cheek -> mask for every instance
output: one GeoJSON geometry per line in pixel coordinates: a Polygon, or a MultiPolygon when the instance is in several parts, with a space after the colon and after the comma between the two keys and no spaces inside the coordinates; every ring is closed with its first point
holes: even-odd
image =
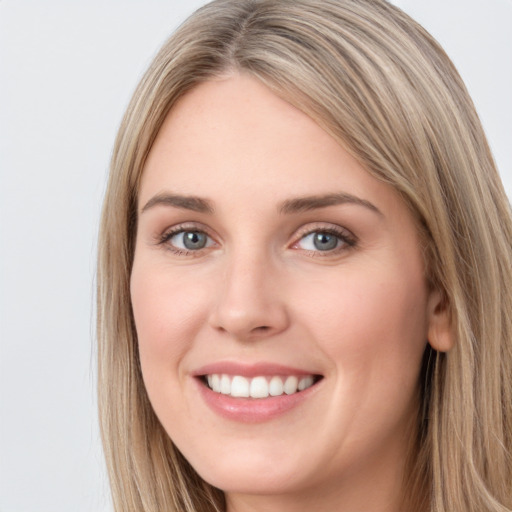
{"type": "Polygon", "coordinates": [[[427,292],[421,267],[406,268],[402,266],[382,265],[366,265],[362,270],[348,269],[334,272],[321,281],[307,283],[307,293],[302,293],[301,307],[303,314],[313,319],[317,329],[324,331],[322,337],[330,350],[335,350],[341,346],[338,340],[347,340],[356,354],[370,344],[374,350],[411,347],[418,338],[424,343],[427,330],[427,292]]]}
{"type": "Polygon", "coordinates": [[[410,279],[404,280],[399,271],[373,272],[368,265],[364,273],[347,273],[341,278],[309,286],[309,294],[301,302],[301,314],[316,342],[330,364],[331,388],[329,410],[330,421],[326,421],[321,427],[316,426],[319,436],[333,440],[329,448],[333,454],[333,461],[348,457],[354,464],[387,446],[397,448],[397,432],[406,432],[416,411],[420,366],[426,343],[427,324],[426,317],[426,293],[421,272],[409,274],[410,279]],[[340,437],[348,441],[340,448],[340,437]]]}
{"type": "Polygon", "coordinates": [[[136,262],[133,268],[130,285],[132,304],[137,334],[139,351],[144,379],[149,392],[155,387],[155,381],[161,382],[161,379],[171,376],[179,377],[179,365],[205,318],[204,297],[205,293],[204,288],[180,280],[172,273],[163,271],[156,266],[136,262]]]}
{"type": "Polygon", "coordinates": [[[422,356],[426,345],[427,327],[427,295],[421,268],[406,271],[410,279],[404,279],[400,267],[383,270],[379,267],[372,268],[369,264],[363,272],[349,272],[333,275],[331,280],[309,286],[309,291],[300,304],[302,318],[310,318],[309,327],[321,349],[332,363],[339,380],[339,386],[350,387],[351,393],[343,392],[344,397],[356,393],[359,397],[366,389],[371,396],[381,397],[387,391],[390,397],[396,392],[398,396],[413,393],[416,388],[422,356]]]}

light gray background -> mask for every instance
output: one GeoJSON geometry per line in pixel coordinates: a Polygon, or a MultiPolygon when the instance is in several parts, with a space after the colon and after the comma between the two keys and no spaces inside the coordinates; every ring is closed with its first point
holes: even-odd
{"type": "MultiPolygon", "coordinates": [[[[167,35],[190,13],[205,1],[151,0],[64,1],[52,0],[0,0],[0,491],[0,512],[107,512],[110,508],[95,413],[94,296],[95,242],[100,205],[115,132],[132,91],[146,66],[167,35]]],[[[512,197],[512,0],[395,0],[398,5],[426,26],[447,50],[467,83],[490,139],[507,191],[512,197]]]]}

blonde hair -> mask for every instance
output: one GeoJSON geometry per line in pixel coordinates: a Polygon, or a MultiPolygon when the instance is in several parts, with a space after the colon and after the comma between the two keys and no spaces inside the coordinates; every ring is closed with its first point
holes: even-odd
{"type": "Polygon", "coordinates": [[[199,83],[235,71],[249,74],[313,118],[376,177],[397,189],[417,219],[425,241],[425,259],[430,285],[442,291],[451,316],[455,347],[446,354],[427,349],[422,375],[417,447],[411,460],[410,478],[406,483],[410,510],[444,512],[510,512],[512,508],[512,214],[478,118],[463,83],[446,54],[421,26],[383,0],[217,0],[197,11],[164,45],[139,85],[123,119],[115,145],[100,232],[98,278],[99,403],[102,435],[116,512],[207,512],[224,510],[223,493],[204,482],[175,448],[153,413],[142,382],[135,328],[131,310],[129,284],[134,248],[138,186],[145,160],[167,113],[181,96],[199,83]]]}

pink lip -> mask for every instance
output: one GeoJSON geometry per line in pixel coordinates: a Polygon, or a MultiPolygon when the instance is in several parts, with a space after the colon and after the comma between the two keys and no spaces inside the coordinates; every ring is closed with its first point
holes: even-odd
{"type": "Polygon", "coordinates": [[[259,423],[271,420],[281,415],[305,402],[317,389],[317,384],[303,391],[290,395],[284,395],[276,397],[271,397],[263,399],[239,398],[235,398],[212,391],[205,385],[197,379],[197,383],[200,393],[208,406],[216,413],[229,420],[245,423],[259,423]]]}
{"type": "Polygon", "coordinates": [[[205,365],[192,373],[200,395],[211,410],[226,419],[243,423],[259,423],[274,419],[292,409],[299,406],[309,399],[317,391],[320,382],[307,389],[293,394],[261,399],[243,398],[236,398],[212,391],[199,377],[211,374],[241,375],[249,378],[259,376],[271,376],[275,375],[284,376],[293,375],[298,376],[315,375],[315,372],[310,372],[300,369],[275,364],[261,363],[248,365],[228,361],[205,365]]]}
{"type": "Polygon", "coordinates": [[[229,361],[222,361],[215,363],[206,365],[192,372],[192,375],[197,377],[205,375],[216,374],[238,375],[250,378],[260,376],[268,376],[279,375],[284,376],[293,375],[300,376],[315,375],[317,372],[294,368],[277,364],[263,362],[252,364],[246,364],[229,361]]]}

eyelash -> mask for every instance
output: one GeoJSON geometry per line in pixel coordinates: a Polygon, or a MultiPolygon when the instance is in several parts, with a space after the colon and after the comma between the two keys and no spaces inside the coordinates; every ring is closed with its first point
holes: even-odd
{"type": "Polygon", "coordinates": [[[193,257],[201,255],[205,248],[197,250],[185,250],[172,245],[170,241],[173,237],[181,233],[185,233],[190,232],[203,234],[213,240],[213,239],[204,228],[192,225],[177,225],[159,236],[157,240],[157,244],[163,246],[168,250],[179,256],[191,256],[193,257]]]}
{"type": "Polygon", "coordinates": [[[304,250],[309,256],[318,257],[326,257],[333,256],[353,248],[357,246],[358,240],[351,232],[344,228],[333,226],[326,227],[326,226],[317,225],[317,226],[306,228],[302,233],[301,231],[296,239],[297,241],[292,244],[292,248],[295,247],[303,240],[307,237],[313,234],[325,234],[335,236],[340,242],[340,246],[333,249],[325,251],[317,250],[304,250]]]}
{"type": "MultiPolygon", "coordinates": [[[[355,247],[359,241],[348,229],[332,226],[327,227],[323,226],[315,226],[306,229],[297,236],[295,242],[290,246],[294,248],[303,240],[312,234],[319,233],[335,236],[341,242],[340,246],[333,249],[324,251],[318,250],[311,250],[303,249],[307,254],[314,257],[326,257],[335,255],[355,247]]],[[[176,247],[169,243],[172,238],[181,233],[193,232],[206,235],[209,239],[214,240],[204,228],[192,225],[178,225],[163,233],[157,239],[157,245],[166,246],[166,249],[179,256],[191,256],[193,257],[200,256],[207,247],[196,250],[186,250],[176,247]]]]}

